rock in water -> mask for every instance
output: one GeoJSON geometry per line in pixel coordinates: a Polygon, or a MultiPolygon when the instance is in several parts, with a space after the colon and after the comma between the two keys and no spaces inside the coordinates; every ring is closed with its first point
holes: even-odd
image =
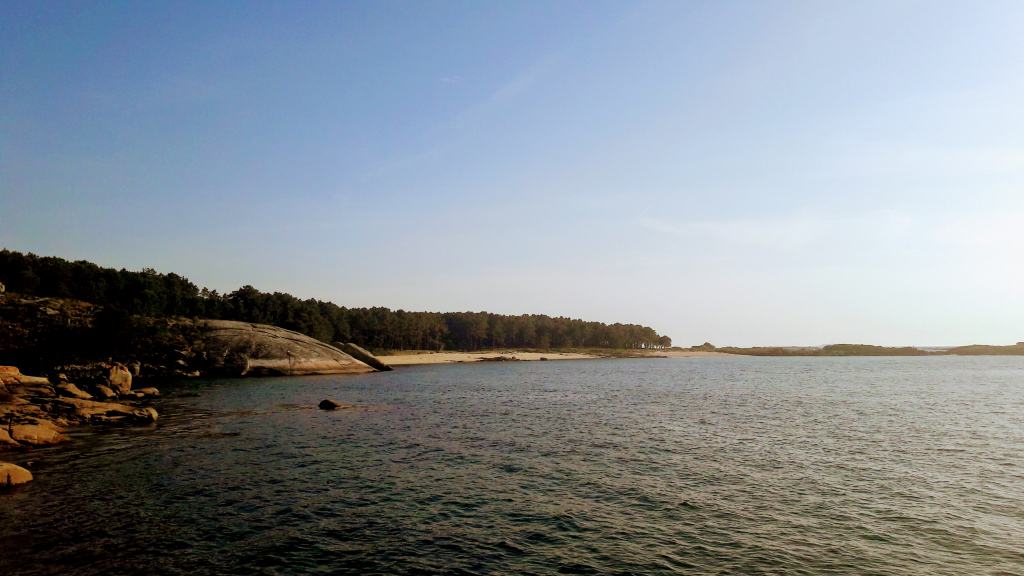
{"type": "Polygon", "coordinates": [[[141,413],[136,415],[137,420],[147,423],[152,423],[157,421],[158,417],[158,412],[154,408],[150,407],[145,407],[140,409],[141,413]]]}
{"type": "Polygon", "coordinates": [[[11,463],[0,462],[0,487],[8,488],[32,481],[33,477],[31,473],[26,469],[11,463]]]}
{"type": "Polygon", "coordinates": [[[61,398],[55,402],[62,406],[65,412],[70,414],[71,419],[95,423],[104,423],[125,422],[145,424],[155,422],[157,418],[157,413],[155,409],[149,407],[143,408],[136,408],[122,404],[107,402],[101,402],[71,398],[61,398]]]}
{"type": "Polygon", "coordinates": [[[159,397],[160,393],[158,389],[154,387],[148,387],[144,388],[140,388],[133,391],[137,394],[141,394],[145,397],[159,397]]]}
{"type": "Polygon", "coordinates": [[[131,390],[132,376],[129,370],[123,364],[117,363],[109,368],[108,381],[109,387],[114,390],[117,394],[128,394],[131,390]]]}
{"type": "Polygon", "coordinates": [[[14,425],[9,428],[10,437],[19,444],[31,446],[47,446],[57,444],[68,440],[54,428],[47,426],[28,424],[20,424],[14,425]]]}
{"type": "Polygon", "coordinates": [[[320,409],[327,410],[335,410],[341,408],[351,408],[353,405],[338,402],[330,399],[324,399],[318,405],[320,409]]]}
{"type": "Polygon", "coordinates": [[[272,326],[225,320],[205,320],[200,322],[204,349],[213,372],[231,376],[254,375],[291,375],[361,373],[372,372],[373,368],[334,347],[299,333],[272,326]]]}

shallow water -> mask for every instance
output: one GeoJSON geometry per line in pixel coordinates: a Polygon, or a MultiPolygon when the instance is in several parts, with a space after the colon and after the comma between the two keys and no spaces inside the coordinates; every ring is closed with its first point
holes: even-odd
{"type": "Polygon", "coordinates": [[[32,467],[37,480],[13,495],[0,497],[0,574],[215,574],[220,573],[445,574],[1024,574],[1024,358],[942,358],[707,358],[516,363],[413,367],[366,376],[257,379],[179,384],[159,403],[162,420],[155,428],[79,433],[73,445],[14,457],[32,467]],[[355,410],[325,412],[312,408],[324,396],[361,405],[355,410]]]}

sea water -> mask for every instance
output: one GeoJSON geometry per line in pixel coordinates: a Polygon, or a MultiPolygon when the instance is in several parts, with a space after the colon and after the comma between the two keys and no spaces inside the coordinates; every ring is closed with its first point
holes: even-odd
{"type": "Polygon", "coordinates": [[[164,386],[158,426],[75,432],[72,445],[3,457],[31,467],[37,479],[14,494],[0,496],[0,574],[893,574],[1024,574],[1024,358],[772,358],[712,357],[702,358],[488,363],[414,367],[370,375],[180,382],[164,386]],[[325,413],[314,406],[325,397],[356,404],[356,408],[325,413]]]}

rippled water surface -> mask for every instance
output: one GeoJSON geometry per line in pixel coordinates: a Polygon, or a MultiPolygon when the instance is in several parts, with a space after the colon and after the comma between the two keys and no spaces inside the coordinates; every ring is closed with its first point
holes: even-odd
{"type": "Polygon", "coordinates": [[[513,363],[418,367],[367,376],[261,379],[192,383],[168,387],[158,406],[163,418],[155,428],[78,433],[74,445],[15,456],[35,472],[36,481],[17,493],[0,497],[0,574],[214,574],[218,573],[445,574],[1024,574],[1024,358],[765,359],[723,358],[513,363]],[[330,413],[310,408],[325,396],[358,404],[358,409],[330,413]]]}

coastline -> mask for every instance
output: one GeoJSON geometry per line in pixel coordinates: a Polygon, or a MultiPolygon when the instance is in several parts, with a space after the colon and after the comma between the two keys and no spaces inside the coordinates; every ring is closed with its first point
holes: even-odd
{"type": "MultiPolygon", "coordinates": [[[[119,425],[155,425],[159,415],[150,402],[161,395],[158,389],[151,387],[133,388],[132,372],[122,364],[115,363],[106,367],[102,382],[81,382],[83,388],[67,380],[63,373],[50,378],[26,375],[14,366],[0,366],[0,454],[57,445],[72,441],[66,433],[74,426],[119,425]]],[[[7,491],[34,479],[30,470],[12,463],[0,461],[0,491],[7,491]]]]}
{"type": "Polygon", "coordinates": [[[728,356],[724,353],[705,351],[655,350],[647,351],[633,351],[627,355],[586,352],[526,352],[510,350],[488,350],[473,352],[397,351],[393,354],[376,356],[383,362],[391,366],[429,365],[494,361],[527,361],[586,360],[620,358],[635,358],[646,359],[692,357],[728,356]]]}

